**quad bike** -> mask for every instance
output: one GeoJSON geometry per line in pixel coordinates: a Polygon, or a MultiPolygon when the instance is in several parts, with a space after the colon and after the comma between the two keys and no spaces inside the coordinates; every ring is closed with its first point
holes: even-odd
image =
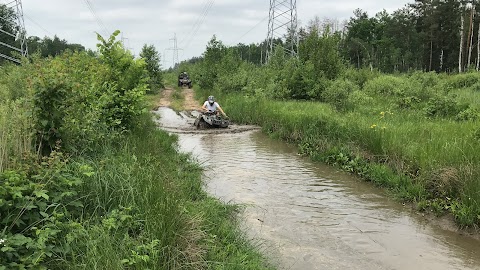
{"type": "Polygon", "coordinates": [[[179,75],[178,82],[178,86],[180,87],[187,86],[188,88],[192,88],[192,81],[187,74],[183,73],[179,75]]]}
{"type": "Polygon", "coordinates": [[[209,112],[202,112],[197,118],[194,123],[194,125],[197,129],[216,128],[226,128],[230,125],[230,120],[222,117],[215,112],[207,111],[209,112]]]}

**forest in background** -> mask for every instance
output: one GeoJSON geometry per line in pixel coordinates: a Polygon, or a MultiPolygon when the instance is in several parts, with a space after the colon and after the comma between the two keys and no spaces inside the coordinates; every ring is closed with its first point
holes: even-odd
{"type": "MultiPolygon", "coordinates": [[[[310,32],[315,29],[320,36],[327,35],[334,39],[340,55],[347,63],[356,68],[368,68],[390,73],[395,72],[406,72],[414,70],[444,72],[461,72],[471,69],[478,70],[479,60],[479,43],[480,7],[478,1],[436,0],[418,0],[391,13],[383,11],[373,15],[359,9],[353,10],[353,15],[349,20],[341,22],[333,18],[315,18],[299,29],[297,36],[292,37],[286,36],[275,41],[280,45],[292,38],[298,38],[301,44],[306,41],[310,32]]],[[[243,60],[257,64],[265,62],[266,41],[255,44],[240,44],[233,46],[243,60]]],[[[302,49],[301,45],[299,51],[302,56],[302,49]]]]}

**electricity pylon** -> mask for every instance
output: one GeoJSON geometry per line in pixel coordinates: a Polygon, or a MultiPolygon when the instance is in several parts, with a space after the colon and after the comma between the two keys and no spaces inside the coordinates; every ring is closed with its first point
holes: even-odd
{"type": "Polygon", "coordinates": [[[292,56],[296,57],[298,53],[298,43],[299,43],[297,31],[298,26],[297,23],[297,9],[296,0],[270,0],[269,22],[268,26],[267,47],[267,62],[275,48],[275,41],[279,39],[285,39],[285,51],[292,56]]]}
{"type": "MultiPolygon", "coordinates": [[[[0,47],[5,47],[12,50],[17,52],[23,57],[28,56],[27,37],[25,28],[23,11],[22,4],[21,0],[14,0],[4,4],[3,4],[7,9],[11,9],[14,13],[16,24],[15,29],[13,29],[13,32],[0,28],[0,33],[6,34],[7,39],[0,41],[0,47]]],[[[12,56],[8,56],[0,53],[0,57],[21,64],[21,59],[12,56]]],[[[8,22],[9,18],[0,17],[0,21],[1,20],[8,22]]]]}
{"type": "Polygon", "coordinates": [[[178,51],[184,49],[178,48],[176,33],[175,34],[173,39],[169,39],[172,40],[173,40],[174,45],[173,48],[169,48],[165,50],[172,50],[173,52],[173,57],[172,68],[175,68],[176,66],[179,62],[178,51]]]}

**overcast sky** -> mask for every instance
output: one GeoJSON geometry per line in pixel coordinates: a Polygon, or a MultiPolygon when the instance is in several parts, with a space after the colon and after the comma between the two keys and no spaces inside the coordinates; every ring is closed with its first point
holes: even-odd
{"type": "MultiPolygon", "coordinates": [[[[170,66],[172,62],[172,51],[167,49],[173,47],[173,37],[176,32],[178,47],[184,49],[179,52],[180,61],[188,59],[194,56],[200,56],[204,51],[207,43],[214,34],[226,45],[234,45],[240,42],[247,43],[260,42],[266,38],[268,25],[269,0],[135,0],[89,0],[95,12],[101,23],[97,21],[88,7],[86,0],[22,0],[27,34],[41,37],[57,35],[71,43],[80,43],[88,48],[95,49],[96,39],[95,31],[106,35],[105,27],[111,33],[117,29],[122,31],[126,46],[138,55],[143,44],[153,44],[161,55],[165,55],[164,67],[170,66]],[[207,8],[208,14],[203,21],[201,16],[207,8]]],[[[298,21],[303,26],[316,16],[323,18],[332,18],[341,21],[348,19],[353,15],[353,9],[360,8],[372,15],[384,9],[390,12],[402,7],[414,0],[333,0],[297,0],[298,21]]],[[[5,4],[11,0],[0,0],[5,4]]]]}

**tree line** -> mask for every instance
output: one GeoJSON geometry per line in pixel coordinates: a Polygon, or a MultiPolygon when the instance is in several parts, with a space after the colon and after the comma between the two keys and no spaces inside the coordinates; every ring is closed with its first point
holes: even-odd
{"type": "MultiPolygon", "coordinates": [[[[413,70],[444,72],[462,72],[473,69],[480,70],[480,7],[478,1],[440,0],[416,0],[391,13],[384,10],[372,16],[360,9],[353,10],[353,16],[348,20],[341,22],[335,19],[321,19],[317,17],[310,21],[304,26],[300,27],[296,37],[299,41],[299,57],[305,59],[311,56],[312,50],[317,50],[321,53],[326,53],[314,43],[308,38],[314,33],[322,38],[332,40],[335,44],[336,50],[346,64],[356,68],[376,69],[386,73],[414,71],[413,70]]],[[[231,47],[242,60],[256,64],[266,63],[266,49],[267,40],[258,43],[246,44],[241,43],[231,47]]],[[[278,39],[273,43],[282,46],[292,37],[286,36],[282,39],[278,39]]]]}

